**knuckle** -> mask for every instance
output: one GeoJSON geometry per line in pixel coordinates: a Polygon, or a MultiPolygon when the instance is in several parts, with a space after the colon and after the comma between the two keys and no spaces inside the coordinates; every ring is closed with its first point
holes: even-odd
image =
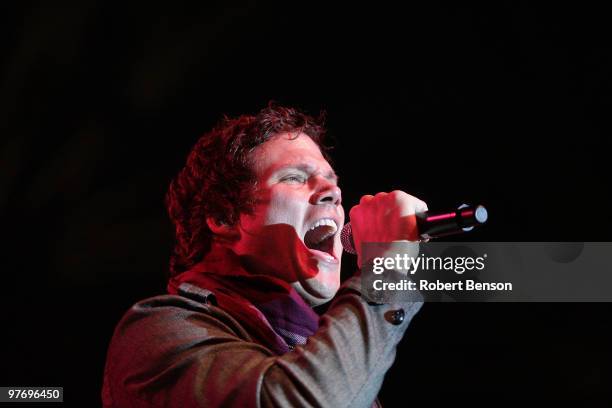
{"type": "Polygon", "coordinates": [[[371,195],[365,195],[363,196],[362,196],[360,200],[360,204],[363,204],[368,201],[372,199],[374,197],[371,195]]]}
{"type": "Polygon", "coordinates": [[[394,190],[394,191],[390,193],[391,197],[397,202],[404,201],[408,200],[411,196],[403,191],[399,190],[394,190]]]}

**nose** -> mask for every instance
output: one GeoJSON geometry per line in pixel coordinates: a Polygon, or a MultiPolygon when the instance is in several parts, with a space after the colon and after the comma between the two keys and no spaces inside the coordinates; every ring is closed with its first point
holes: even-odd
{"type": "Polygon", "coordinates": [[[340,205],[342,201],[342,197],[341,190],[336,184],[322,177],[318,177],[318,180],[315,193],[311,197],[311,204],[315,205],[324,204],[330,204],[336,206],[340,205]]]}

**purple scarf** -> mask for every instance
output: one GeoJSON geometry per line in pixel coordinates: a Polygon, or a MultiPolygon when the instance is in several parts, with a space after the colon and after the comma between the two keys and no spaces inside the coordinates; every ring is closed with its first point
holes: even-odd
{"type": "Polygon", "coordinates": [[[170,279],[167,292],[178,295],[180,284],[187,283],[209,290],[214,294],[218,305],[248,329],[260,342],[280,355],[291,350],[296,346],[305,344],[308,337],[314,334],[318,328],[319,317],[290,284],[277,278],[265,275],[255,275],[247,273],[237,262],[233,262],[225,257],[218,260],[199,263],[192,269],[170,279]]]}

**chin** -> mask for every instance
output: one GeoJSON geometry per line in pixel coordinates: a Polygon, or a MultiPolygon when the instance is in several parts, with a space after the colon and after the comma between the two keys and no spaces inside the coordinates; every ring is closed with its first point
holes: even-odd
{"type": "Polygon", "coordinates": [[[340,274],[339,272],[331,279],[328,278],[323,280],[318,277],[314,277],[306,280],[303,282],[295,282],[293,286],[303,299],[310,305],[314,307],[328,302],[333,299],[333,298],[339,289],[340,285],[340,274]]]}

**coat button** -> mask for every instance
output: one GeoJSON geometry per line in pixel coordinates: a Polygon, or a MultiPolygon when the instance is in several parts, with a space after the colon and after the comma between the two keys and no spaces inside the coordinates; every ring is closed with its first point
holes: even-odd
{"type": "Polygon", "coordinates": [[[404,321],[405,317],[405,313],[403,309],[398,309],[400,310],[389,311],[385,313],[387,320],[391,323],[395,325],[399,325],[404,321]]]}

